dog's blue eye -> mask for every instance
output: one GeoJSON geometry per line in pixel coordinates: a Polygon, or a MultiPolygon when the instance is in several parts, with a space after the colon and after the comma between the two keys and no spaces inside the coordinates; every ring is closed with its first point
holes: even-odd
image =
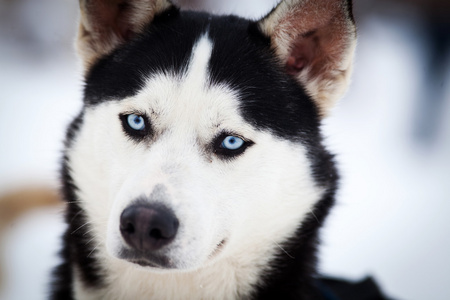
{"type": "Polygon", "coordinates": [[[145,129],[145,122],[143,117],[135,114],[131,114],[127,116],[127,122],[128,124],[132,129],[137,131],[141,131],[145,129]]]}
{"type": "Polygon", "coordinates": [[[226,160],[231,159],[240,155],[250,146],[254,144],[253,142],[247,139],[241,138],[237,136],[230,132],[224,132],[216,137],[213,144],[213,152],[219,157],[226,160]]]}
{"type": "Polygon", "coordinates": [[[127,136],[135,140],[135,141],[139,141],[148,136],[152,134],[151,128],[151,124],[148,118],[145,114],[133,113],[129,113],[125,114],[120,114],[119,117],[121,121],[124,132],[127,136]]]}
{"type": "Polygon", "coordinates": [[[240,148],[244,145],[245,141],[240,138],[235,136],[228,136],[222,141],[221,146],[222,148],[230,150],[236,150],[240,148]]]}

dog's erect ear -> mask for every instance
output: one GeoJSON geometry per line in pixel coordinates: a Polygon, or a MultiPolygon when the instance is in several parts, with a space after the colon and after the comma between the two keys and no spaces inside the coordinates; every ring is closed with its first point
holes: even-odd
{"type": "Polygon", "coordinates": [[[272,46],[283,64],[287,72],[293,76],[304,86],[319,108],[321,116],[325,116],[337,99],[343,95],[349,82],[356,39],[356,31],[352,13],[352,5],[351,0],[284,0],[264,18],[258,24],[261,31],[271,39],[272,46]]]}
{"type": "Polygon", "coordinates": [[[77,40],[77,48],[86,69],[102,56],[109,53],[119,45],[128,40],[138,33],[150,22],[156,14],[169,8],[172,4],[167,0],[79,0],[81,12],[79,30],[77,40]]]}

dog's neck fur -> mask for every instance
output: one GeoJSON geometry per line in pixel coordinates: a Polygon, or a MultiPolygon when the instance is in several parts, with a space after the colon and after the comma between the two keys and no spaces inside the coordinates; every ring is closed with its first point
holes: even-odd
{"type": "MultiPolygon", "coordinates": [[[[248,299],[259,283],[263,270],[260,266],[266,266],[271,255],[267,253],[259,253],[251,257],[259,257],[261,261],[248,260],[247,255],[243,252],[241,256],[221,260],[196,271],[171,273],[152,273],[147,270],[140,270],[128,263],[112,258],[108,259],[104,264],[109,269],[104,271],[108,276],[105,280],[105,287],[91,292],[90,290],[82,286],[81,280],[75,280],[80,284],[75,286],[76,299],[178,299],[188,295],[192,299],[248,299]]],[[[260,249],[249,249],[249,251],[264,252],[260,249]]]]}

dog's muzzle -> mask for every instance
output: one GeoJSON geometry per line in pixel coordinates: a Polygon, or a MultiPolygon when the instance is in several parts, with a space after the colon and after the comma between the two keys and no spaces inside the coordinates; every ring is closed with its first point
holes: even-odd
{"type": "Polygon", "coordinates": [[[123,253],[125,259],[144,266],[164,267],[169,267],[167,262],[161,254],[163,248],[174,240],[178,230],[179,225],[179,221],[171,210],[160,204],[133,204],[126,208],[122,213],[120,217],[120,231],[123,238],[129,248],[123,253]]]}

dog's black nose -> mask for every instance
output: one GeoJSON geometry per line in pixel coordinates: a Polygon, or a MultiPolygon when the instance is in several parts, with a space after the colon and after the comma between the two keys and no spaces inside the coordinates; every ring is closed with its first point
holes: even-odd
{"type": "Polygon", "coordinates": [[[137,204],[130,206],[123,211],[120,218],[120,231],[127,244],[137,250],[146,252],[149,251],[155,251],[170,243],[175,237],[180,223],[171,210],[161,205],[154,206],[137,204]]]}

